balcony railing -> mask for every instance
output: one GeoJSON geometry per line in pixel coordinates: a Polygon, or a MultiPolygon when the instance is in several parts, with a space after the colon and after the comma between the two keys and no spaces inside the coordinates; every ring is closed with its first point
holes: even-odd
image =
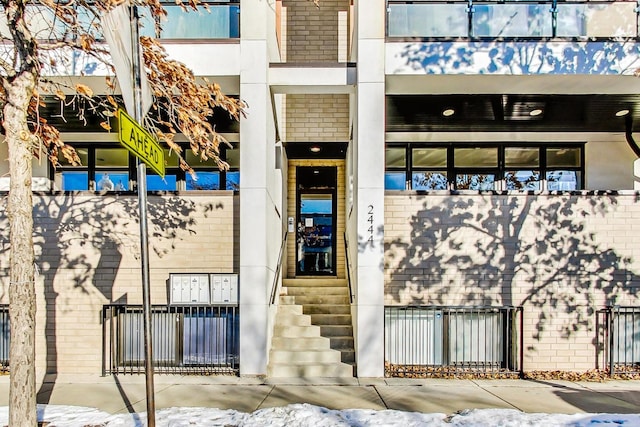
{"type": "Polygon", "coordinates": [[[608,307],[597,312],[597,326],[596,347],[599,353],[597,369],[603,367],[609,370],[611,377],[620,374],[636,374],[640,372],[640,307],[617,307],[608,307]]]}
{"type": "Polygon", "coordinates": [[[8,367],[9,363],[9,338],[10,334],[9,315],[9,305],[0,305],[0,372],[8,367]]]}
{"type": "Polygon", "coordinates": [[[560,37],[565,38],[633,38],[639,36],[638,27],[639,9],[634,1],[587,1],[489,1],[459,0],[448,1],[432,0],[387,0],[387,37],[453,38],[514,38],[531,39],[560,37]]]}
{"type": "MultiPolygon", "coordinates": [[[[158,36],[163,39],[236,39],[240,37],[240,0],[228,0],[226,1],[203,1],[199,10],[186,12],[174,2],[167,2],[164,8],[167,13],[167,17],[161,21],[162,31],[158,36]]],[[[153,36],[153,23],[143,16],[143,29],[140,34],[153,36]]]]}
{"type": "MultiPolygon", "coordinates": [[[[198,374],[207,374],[218,373],[236,374],[239,369],[239,312],[237,306],[163,306],[153,305],[151,312],[152,355],[155,373],[198,374]]],[[[145,373],[145,364],[142,306],[124,305],[105,305],[102,312],[103,322],[103,374],[134,374],[145,373]]]]}
{"type": "MultiPolygon", "coordinates": [[[[240,0],[210,1],[201,1],[198,11],[185,11],[174,2],[167,1],[163,6],[167,13],[166,17],[161,20],[161,34],[155,34],[155,27],[151,16],[144,7],[139,7],[141,29],[139,34],[166,39],[236,39],[240,36],[240,0]]],[[[68,25],[61,23],[50,8],[31,3],[26,10],[26,14],[31,32],[39,39],[48,40],[60,40],[77,36],[76,30],[71,30],[68,25]]],[[[102,40],[102,35],[92,29],[91,22],[95,17],[84,7],[77,5],[78,20],[85,30],[92,31],[92,36],[98,40],[102,40]]],[[[3,16],[0,20],[0,27],[7,27],[6,20],[3,16]]]]}
{"type": "Polygon", "coordinates": [[[386,306],[385,311],[385,372],[386,376],[411,377],[444,377],[470,374],[485,377],[501,375],[520,376],[522,367],[522,307],[445,307],[423,306],[386,306]]]}

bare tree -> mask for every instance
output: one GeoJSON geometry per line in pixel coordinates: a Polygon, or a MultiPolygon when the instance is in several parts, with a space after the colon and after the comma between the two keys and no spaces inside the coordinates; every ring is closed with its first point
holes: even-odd
{"type": "MultiPolygon", "coordinates": [[[[100,42],[102,31],[99,18],[122,2],[118,0],[67,1],[49,0],[1,0],[5,22],[0,22],[0,34],[3,42],[0,55],[2,89],[0,93],[1,119],[9,154],[10,188],[7,203],[10,237],[10,263],[9,310],[11,326],[9,424],[13,426],[33,426],[37,424],[35,382],[35,275],[33,241],[32,163],[34,155],[45,154],[55,167],[60,155],[73,164],[79,164],[80,160],[74,149],[64,142],[59,131],[40,115],[43,98],[48,95],[67,101],[69,97],[82,100],[84,105],[77,113],[83,116],[90,113],[102,117],[102,127],[110,129],[110,121],[119,105],[115,97],[115,80],[107,77],[107,84],[114,92],[97,96],[91,86],[75,83],[71,77],[67,83],[51,77],[65,73],[67,62],[87,57],[114,73],[107,46],[100,42]]],[[[214,159],[221,168],[228,167],[219,157],[219,145],[227,142],[216,132],[211,120],[214,108],[222,108],[237,120],[245,107],[242,101],[224,95],[217,84],[199,81],[185,65],[169,59],[161,44],[153,38],[141,37],[143,60],[153,95],[153,107],[144,124],[180,158],[180,166],[190,173],[195,173],[184,160],[181,147],[174,142],[174,134],[181,133],[186,137],[192,151],[202,159],[214,159]]],[[[138,3],[155,22],[158,31],[165,13],[159,0],[142,0],[138,3]]],[[[198,8],[196,0],[185,3],[179,2],[185,10],[198,8]]]]}

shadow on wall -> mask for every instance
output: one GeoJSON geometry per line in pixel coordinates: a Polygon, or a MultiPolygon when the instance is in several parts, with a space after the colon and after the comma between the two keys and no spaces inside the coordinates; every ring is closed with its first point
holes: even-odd
{"type": "MultiPolygon", "coordinates": [[[[44,280],[46,352],[46,373],[50,375],[48,381],[55,381],[55,375],[58,371],[58,316],[72,311],[89,310],[97,316],[104,302],[128,302],[126,293],[119,296],[113,295],[113,284],[124,257],[140,259],[139,216],[137,197],[125,195],[95,195],[65,194],[60,196],[34,195],[34,241],[37,267],[44,280]],[[85,306],[78,308],[78,304],[85,306]]],[[[163,257],[175,248],[175,243],[188,234],[194,234],[195,219],[192,214],[197,208],[193,201],[175,196],[159,197],[150,196],[148,200],[148,224],[150,249],[159,257],[163,257]]],[[[38,403],[47,403],[53,387],[51,383],[48,388],[41,388],[38,398],[38,403]]],[[[0,234],[0,238],[8,242],[7,216],[2,215],[0,223],[5,223],[0,234]]],[[[8,267],[9,245],[5,244],[0,251],[0,255],[8,267]]],[[[204,207],[211,211],[221,208],[216,206],[204,207]]]]}
{"type": "Polygon", "coordinates": [[[531,42],[478,41],[474,42],[409,43],[398,53],[402,66],[414,70],[422,70],[427,74],[443,74],[471,72],[479,73],[520,74],[612,74],[618,75],[622,72],[629,74],[638,67],[637,56],[639,47],[635,44],[614,41],[604,42],[566,42],[560,43],[532,41],[531,42]]]}
{"type": "Polygon", "coordinates": [[[640,278],[631,268],[632,260],[599,242],[598,235],[611,243],[610,231],[615,227],[604,218],[615,218],[616,196],[451,196],[417,196],[416,206],[422,206],[410,215],[410,232],[389,237],[385,245],[386,299],[398,304],[425,305],[521,305],[532,308],[536,316],[534,339],[539,340],[542,333],[552,324],[557,325],[562,338],[568,338],[580,329],[593,330],[597,305],[617,303],[622,297],[638,296],[640,278]]]}

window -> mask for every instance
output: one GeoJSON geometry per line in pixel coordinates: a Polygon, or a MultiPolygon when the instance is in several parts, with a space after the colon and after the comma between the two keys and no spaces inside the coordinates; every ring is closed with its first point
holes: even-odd
{"type": "MultiPolygon", "coordinates": [[[[72,166],[61,156],[59,160],[61,166],[53,171],[55,189],[65,191],[97,191],[101,192],[124,191],[134,191],[137,177],[137,161],[125,148],[115,145],[102,144],[98,147],[89,144],[75,147],[81,160],[82,166],[72,166]]],[[[189,150],[185,149],[186,159],[196,172],[195,178],[183,171],[179,166],[177,157],[165,150],[165,175],[164,179],[147,168],[147,191],[204,190],[239,190],[240,177],[239,166],[239,148],[220,147],[220,157],[229,163],[229,169],[221,172],[213,160],[203,162],[189,150]]]]}
{"type": "Polygon", "coordinates": [[[499,191],[503,190],[518,191],[569,191],[583,189],[584,163],[584,144],[562,145],[545,145],[537,143],[513,144],[407,144],[388,143],[386,149],[385,190],[458,190],[499,191]]]}

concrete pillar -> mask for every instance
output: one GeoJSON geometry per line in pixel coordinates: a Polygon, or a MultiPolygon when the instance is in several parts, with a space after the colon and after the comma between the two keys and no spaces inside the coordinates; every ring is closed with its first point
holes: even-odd
{"type": "Polygon", "coordinates": [[[260,0],[242,0],[241,24],[242,32],[240,46],[241,50],[240,97],[248,103],[247,117],[240,122],[240,276],[240,375],[265,375],[268,360],[269,320],[269,297],[279,243],[280,223],[277,217],[275,190],[274,168],[275,162],[275,130],[268,81],[268,39],[269,23],[273,13],[267,2],[260,0]]]}
{"type": "Polygon", "coordinates": [[[357,85],[354,142],[356,146],[354,161],[355,187],[355,223],[357,228],[358,250],[356,277],[357,295],[356,320],[356,343],[357,371],[359,377],[382,377],[384,373],[384,281],[383,268],[384,252],[383,239],[384,215],[385,91],[384,53],[385,17],[385,0],[361,0],[356,4],[357,54],[357,85]]]}

